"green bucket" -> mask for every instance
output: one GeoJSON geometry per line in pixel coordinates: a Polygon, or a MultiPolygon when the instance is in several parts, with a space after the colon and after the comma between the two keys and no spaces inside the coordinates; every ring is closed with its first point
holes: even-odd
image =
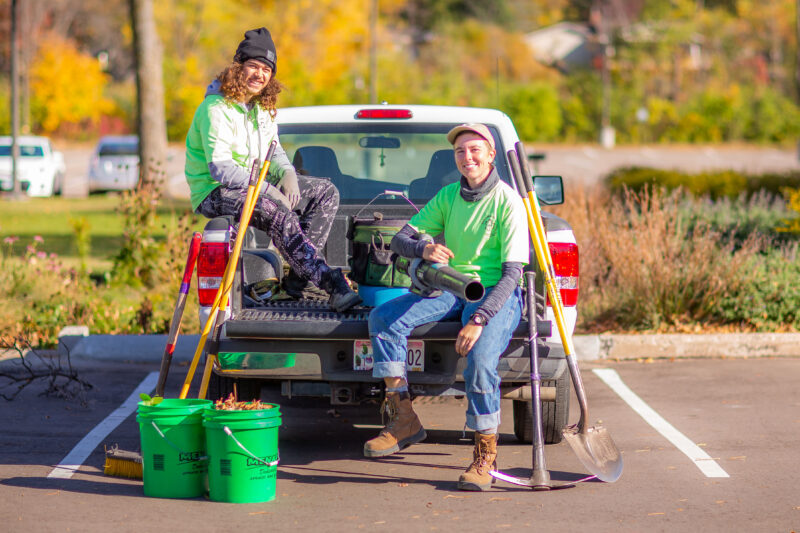
{"type": "Polygon", "coordinates": [[[207,409],[203,415],[203,424],[206,430],[206,443],[209,456],[208,478],[209,482],[209,498],[214,501],[241,503],[266,502],[275,499],[276,489],[277,466],[279,457],[278,448],[278,429],[281,424],[281,414],[278,404],[269,404],[273,408],[256,410],[223,410],[207,409]]]}
{"type": "Polygon", "coordinates": [[[211,400],[189,399],[165,399],[156,405],[149,405],[144,402],[139,402],[136,420],[139,424],[143,465],[143,476],[144,492],[146,496],[168,498],[189,498],[202,496],[206,491],[207,456],[205,450],[205,437],[202,422],[202,412],[212,405],[211,400]]]}

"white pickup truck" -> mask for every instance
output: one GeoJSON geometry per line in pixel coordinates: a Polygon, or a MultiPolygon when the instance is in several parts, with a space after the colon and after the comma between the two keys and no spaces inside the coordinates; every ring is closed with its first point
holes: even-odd
{"type": "MultiPolygon", "coordinates": [[[[21,183],[21,190],[29,196],[42,197],[48,197],[61,192],[65,173],[65,166],[62,153],[53,149],[48,138],[40,136],[18,136],[17,141],[19,152],[17,175],[21,183]]],[[[13,189],[11,148],[12,140],[11,136],[0,136],[0,190],[8,191],[13,189]]]]}
{"type": "MultiPolygon", "coordinates": [[[[294,164],[310,175],[329,178],[340,190],[340,206],[324,252],[329,264],[348,270],[353,244],[346,239],[348,219],[360,212],[380,212],[385,219],[408,219],[423,205],[444,185],[460,178],[446,134],[455,125],[467,122],[485,123],[493,134],[497,148],[496,167],[502,179],[514,188],[507,152],[520,140],[510,119],[500,111],[465,107],[383,105],[365,106],[348,105],[281,108],[278,114],[280,141],[294,164]]],[[[342,314],[330,311],[325,300],[273,300],[253,292],[264,279],[282,277],[285,267],[264,233],[249,228],[218,350],[219,355],[209,387],[209,398],[225,397],[235,386],[240,398],[280,394],[282,403],[305,397],[315,397],[334,405],[351,405],[382,396],[381,381],[372,377],[367,318],[371,308],[365,304],[342,314]]],[[[416,328],[409,338],[408,379],[412,395],[464,395],[463,371],[466,361],[455,352],[454,343],[460,322],[437,322],[416,328]]],[[[543,388],[543,429],[547,443],[559,442],[569,413],[570,379],[562,347],[539,274],[537,281],[540,371],[543,388]]],[[[527,321],[523,318],[498,365],[503,397],[513,399],[515,435],[529,443],[532,433],[527,321]]],[[[577,314],[578,280],[578,249],[570,225],[563,219],[544,212],[546,230],[570,330],[574,327],[577,314]]],[[[222,275],[231,245],[231,218],[221,217],[207,222],[197,273],[206,283],[222,275]]],[[[548,182],[553,197],[541,203],[560,203],[564,197],[560,178],[548,182]]],[[[200,290],[201,311],[212,304],[215,290],[200,290]]]]}

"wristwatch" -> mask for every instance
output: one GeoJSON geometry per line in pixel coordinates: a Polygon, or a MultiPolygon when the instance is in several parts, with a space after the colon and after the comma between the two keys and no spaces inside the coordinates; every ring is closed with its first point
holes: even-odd
{"type": "Polygon", "coordinates": [[[480,326],[485,326],[488,321],[486,317],[484,315],[476,313],[472,315],[470,319],[470,323],[480,326]]]}

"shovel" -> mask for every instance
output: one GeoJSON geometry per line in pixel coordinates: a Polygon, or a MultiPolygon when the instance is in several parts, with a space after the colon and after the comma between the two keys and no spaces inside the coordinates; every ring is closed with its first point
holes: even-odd
{"type": "Polygon", "coordinates": [[[571,336],[567,330],[562,301],[555,280],[555,272],[547,245],[546,235],[537,198],[534,193],[532,181],[523,144],[519,142],[515,145],[516,150],[509,150],[508,155],[514,177],[520,192],[526,191],[527,195],[523,199],[527,213],[529,230],[538,262],[543,272],[548,293],[565,353],[568,367],[580,407],[580,417],[577,425],[569,426],[563,429],[563,436],[585,468],[600,480],[607,482],[615,482],[621,476],[623,465],[621,455],[608,431],[602,426],[588,426],[589,414],[585,391],[577,363],[571,336]]]}

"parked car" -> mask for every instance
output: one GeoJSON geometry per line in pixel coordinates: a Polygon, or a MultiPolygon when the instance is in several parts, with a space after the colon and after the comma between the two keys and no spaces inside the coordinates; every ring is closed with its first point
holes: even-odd
{"type": "Polygon", "coordinates": [[[130,190],[136,187],[139,176],[139,166],[138,135],[114,135],[101,137],[90,163],[88,183],[89,192],[130,190]]]}
{"type": "MultiPolygon", "coordinates": [[[[17,142],[20,156],[18,160],[17,176],[21,183],[21,188],[28,196],[45,197],[61,193],[65,172],[64,158],[61,152],[53,150],[49,138],[41,136],[17,136],[17,142]]],[[[1,136],[0,141],[0,190],[9,191],[13,189],[11,148],[12,140],[11,136],[1,136]]]]}

